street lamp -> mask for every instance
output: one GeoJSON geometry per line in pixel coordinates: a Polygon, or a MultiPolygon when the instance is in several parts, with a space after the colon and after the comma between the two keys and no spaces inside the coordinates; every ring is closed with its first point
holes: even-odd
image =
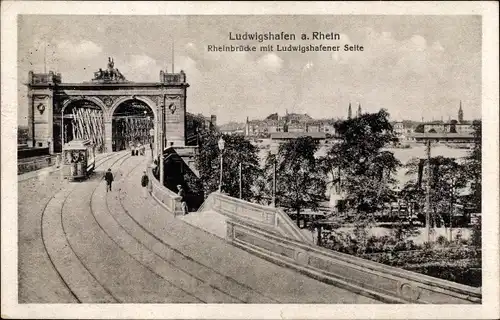
{"type": "Polygon", "coordinates": [[[152,162],[154,161],[153,148],[155,140],[154,138],[155,132],[154,128],[151,128],[149,131],[150,138],[149,139],[150,143],[149,141],[151,152],[152,162]]]}
{"type": "MultiPolygon", "coordinates": [[[[160,182],[161,186],[164,186],[164,163],[163,159],[164,145],[164,122],[165,116],[164,114],[165,110],[165,106],[163,103],[160,107],[160,112],[158,124],[157,128],[159,129],[159,139],[158,143],[159,143],[158,153],[160,169],[160,182]]],[[[165,99],[165,94],[164,96],[164,101],[165,99]]]]}
{"type": "Polygon", "coordinates": [[[271,145],[270,152],[273,156],[274,154],[273,161],[273,180],[272,199],[272,206],[275,207],[276,205],[276,172],[277,156],[279,148],[280,147],[276,144],[272,144],[274,145],[271,145]]]}
{"type": "Polygon", "coordinates": [[[220,175],[219,192],[223,191],[222,190],[222,186],[223,172],[223,153],[225,142],[222,137],[218,140],[218,147],[220,151],[220,175]]]}

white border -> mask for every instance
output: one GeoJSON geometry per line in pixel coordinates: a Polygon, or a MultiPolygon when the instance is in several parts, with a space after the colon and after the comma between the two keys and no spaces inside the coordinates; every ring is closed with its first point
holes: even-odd
{"type": "Polygon", "coordinates": [[[404,319],[411,318],[428,319],[433,318],[448,319],[459,318],[464,319],[499,318],[499,240],[498,236],[499,218],[498,152],[499,148],[498,133],[499,105],[498,90],[499,86],[498,75],[499,66],[498,45],[498,2],[492,2],[284,2],[228,2],[171,2],[167,3],[151,2],[68,2],[3,1],[1,7],[1,76],[2,90],[1,113],[1,198],[2,202],[1,227],[1,255],[2,267],[1,306],[2,318],[138,318],[151,319],[155,318],[218,319],[284,319],[381,318],[404,319]],[[17,228],[16,128],[17,124],[17,14],[94,14],[157,15],[170,14],[330,14],[393,15],[397,14],[414,15],[481,15],[483,24],[482,55],[482,68],[483,168],[483,304],[478,306],[448,305],[288,305],[240,305],[230,304],[220,305],[166,304],[76,305],[54,304],[17,304],[17,228]]]}

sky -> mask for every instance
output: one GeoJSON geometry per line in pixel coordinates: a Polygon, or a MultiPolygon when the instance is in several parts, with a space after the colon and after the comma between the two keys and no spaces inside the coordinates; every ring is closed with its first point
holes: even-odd
{"type": "Polygon", "coordinates": [[[61,73],[63,82],[91,81],[94,71],[106,68],[108,57],[113,57],[115,65],[128,80],[140,82],[157,82],[161,69],[171,71],[173,42],[175,71],[185,70],[189,84],[186,110],[193,113],[216,114],[219,125],[231,121],[243,122],[246,118],[261,119],[274,112],[281,114],[288,112],[306,113],[315,118],[346,118],[349,103],[353,104],[353,113],[360,103],[364,112],[375,112],[382,108],[389,110],[392,120],[446,120],[456,118],[460,99],[463,106],[465,119],[481,118],[481,16],[370,16],[366,15],[226,16],[137,16],[19,15],[18,20],[18,120],[20,125],[27,125],[27,91],[25,85],[29,71],[43,72],[45,63],[47,70],[61,73]],[[344,44],[364,46],[364,52],[259,52],[258,47],[265,44],[282,45],[339,45],[342,51],[344,44]],[[253,41],[230,41],[229,33],[282,32],[297,34],[296,41],[272,41],[261,43],[253,41]],[[207,45],[232,45],[257,45],[257,52],[207,52],[207,45]],[[316,32],[334,32],[340,34],[341,40],[301,40],[299,34],[316,32]]]}

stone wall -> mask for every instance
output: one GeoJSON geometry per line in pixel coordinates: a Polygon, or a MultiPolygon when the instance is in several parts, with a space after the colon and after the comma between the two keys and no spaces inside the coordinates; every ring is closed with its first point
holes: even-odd
{"type": "Polygon", "coordinates": [[[275,263],[291,268],[319,280],[387,303],[440,304],[480,304],[482,298],[481,289],[467,286],[452,282],[388,266],[326,249],[313,245],[280,236],[254,226],[247,225],[234,220],[227,220],[227,240],[234,245],[275,263]]]}
{"type": "Polygon", "coordinates": [[[160,183],[154,176],[151,168],[148,168],[147,173],[149,180],[149,184],[148,188],[153,198],[169,211],[175,215],[182,214],[182,210],[180,202],[180,197],[176,194],[167,188],[161,185],[160,183]]]}
{"type": "Polygon", "coordinates": [[[307,243],[311,243],[311,239],[304,235],[291,219],[281,209],[252,203],[216,192],[210,194],[198,212],[212,210],[236,220],[263,228],[289,238],[307,243]]]}
{"type": "MultiPolygon", "coordinates": [[[[316,246],[297,228],[292,220],[280,209],[251,203],[214,192],[205,201],[198,211],[215,211],[228,217],[226,228],[226,240],[236,246],[269,261],[297,271],[323,282],[388,303],[423,304],[480,304],[482,300],[481,289],[460,284],[389,266],[316,246]]],[[[175,193],[160,185],[149,168],[148,173],[151,183],[151,192],[154,198],[170,211],[177,215],[181,213],[179,198],[175,193]]]]}

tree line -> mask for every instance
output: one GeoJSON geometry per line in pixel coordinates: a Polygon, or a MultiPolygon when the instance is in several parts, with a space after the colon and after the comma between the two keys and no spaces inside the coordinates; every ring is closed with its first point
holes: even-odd
{"type": "MultiPolygon", "coordinates": [[[[366,219],[384,208],[384,204],[398,199],[417,205],[417,209],[421,212],[425,196],[426,175],[422,175],[422,168],[427,166],[426,160],[414,159],[403,165],[386,147],[397,139],[389,120],[389,114],[383,109],[376,113],[367,113],[355,118],[337,122],[334,127],[339,137],[322,156],[316,156],[320,146],[318,141],[306,136],[297,138],[281,144],[275,154],[268,152],[261,166],[259,155],[259,148],[240,135],[226,135],[213,131],[201,139],[196,160],[205,195],[218,190],[220,182],[220,152],[217,141],[222,137],[226,143],[222,152],[222,192],[233,197],[240,197],[240,164],[241,166],[241,198],[248,201],[271,205],[273,190],[273,178],[276,174],[276,190],[275,199],[276,205],[295,215],[299,223],[300,213],[306,208],[316,210],[327,197],[325,193],[328,187],[335,187],[342,191],[343,197],[342,205],[344,210],[349,212],[359,219],[366,219]],[[411,178],[400,191],[396,187],[398,182],[395,177],[397,170],[402,167],[406,169],[407,173],[411,178]]],[[[474,145],[466,159],[456,159],[441,157],[431,157],[431,208],[433,221],[448,221],[455,205],[461,203],[480,212],[481,202],[481,122],[476,120],[473,124],[475,138],[474,145]],[[461,191],[465,188],[471,189],[469,194],[462,196],[461,191]]]]}

